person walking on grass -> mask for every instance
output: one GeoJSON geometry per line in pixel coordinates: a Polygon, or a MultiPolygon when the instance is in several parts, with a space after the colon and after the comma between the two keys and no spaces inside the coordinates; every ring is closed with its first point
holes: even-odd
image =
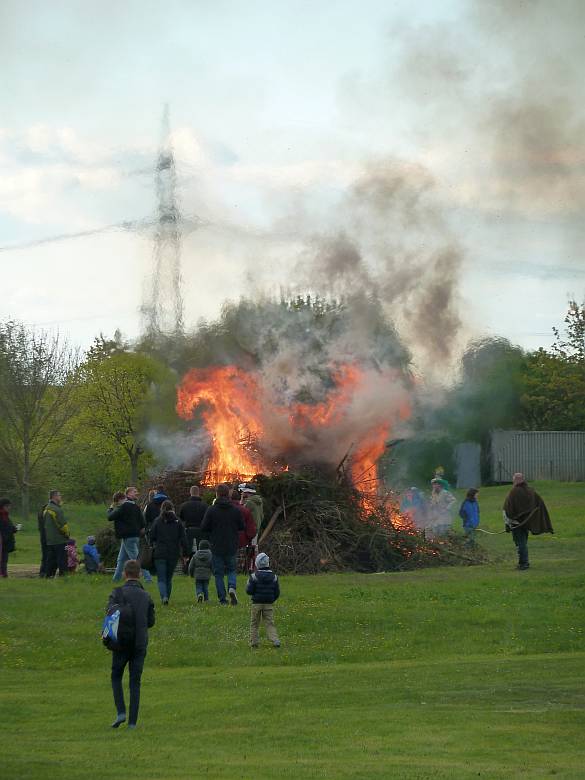
{"type": "Polygon", "coordinates": [[[511,532],[518,554],[518,570],[525,570],[529,569],[528,548],[528,534],[538,535],[544,533],[554,533],[547,508],[543,500],[533,489],[529,487],[523,473],[514,473],[513,478],[513,486],[505,500],[503,508],[506,532],[511,532]]]}
{"type": "Polygon", "coordinates": [[[160,514],[155,520],[150,530],[150,541],[154,548],[153,557],[157,575],[158,588],[163,606],[167,605],[171,596],[173,575],[182,551],[185,558],[190,554],[184,527],[175,514],[173,503],[169,500],[165,500],[160,507],[160,514]]]}
{"type": "Polygon", "coordinates": [[[181,505],[178,514],[185,527],[189,546],[194,552],[197,548],[202,538],[201,525],[207,509],[207,505],[202,499],[200,495],[200,488],[195,485],[190,487],[190,498],[181,505]],[[197,546],[192,546],[195,541],[197,546]]]}
{"type": "Polygon", "coordinates": [[[139,556],[139,542],[140,536],[144,535],[144,520],[142,512],[137,503],[138,491],[136,487],[127,487],[125,493],[118,492],[114,494],[113,503],[107,513],[108,520],[114,522],[114,526],[116,538],[120,540],[120,548],[112,581],[119,581],[122,577],[124,566],[127,560],[137,560],[139,556]]]}
{"type": "Polygon", "coordinates": [[[39,511],[37,515],[37,519],[41,552],[41,561],[39,569],[39,578],[46,578],[47,574],[47,562],[48,552],[46,538],[44,514],[48,504],[44,504],[39,511]]]}
{"type": "Polygon", "coordinates": [[[280,643],[274,622],[274,604],[280,595],[280,588],[278,578],[271,570],[269,557],[264,553],[259,553],[255,559],[256,571],[251,574],[247,582],[246,591],[252,598],[250,632],[250,645],[253,649],[259,646],[259,627],[263,618],[268,638],[276,648],[280,647],[280,643]]]}
{"type": "Polygon", "coordinates": [[[470,488],[467,492],[465,500],[462,503],[459,510],[459,515],[463,521],[463,526],[464,532],[467,538],[467,544],[471,547],[475,547],[476,543],[476,529],[479,525],[480,521],[480,510],[478,500],[479,490],[475,488],[470,488]]]}
{"type": "Polygon", "coordinates": [[[134,634],[132,643],[123,649],[114,651],[112,655],[111,680],[114,702],[117,714],[112,727],[117,728],[126,721],[126,710],[122,682],[124,671],[127,665],[129,666],[129,680],[130,702],[128,728],[135,728],[137,723],[140,699],[141,679],[148,643],[148,629],[155,625],[155,611],[153,602],[149,594],[143,588],[139,580],[141,571],[139,561],[129,560],[125,562],[123,570],[125,582],[121,588],[116,588],[110,595],[107,608],[120,603],[117,591],[122,591],[124,601],[131,605],[134,618],[134,634]]]}
{"type": "Polygon", "coordinates": [[[212,573],[212,554],[210,548],[209,540],[203,539],[199,542],[199,548],[198,550],[196,541],[193,542],[193,555],[189,563],[188,572],[189,576],[193,577],[195,581],[195,595],[198,603],[207,602],[209,599],[209,583],[212,573]]]}
{"type": "Polygon", "coordinates": [[[0,577],[7,578],[8,574],[7,567],[9,554],[15,550],[15,534],[20,530],[20,526],[14,525],[10,519],[9,514],[11,503],[7,497],[0,499],[0,577]]]}
{"type": "Polygon", "coordinates": [[[216,502],[207,509],[201,528],[203,534],[209,533],[212,556],[212,563],[217,593],[220,604],[227,605],[227,594],[233,607],[238,603],[236,592],[237,580],[236,570],[240,531],[246,530],[242,514],[238,508],[232,504],[229,498],[230,488],[227,484],[219,484],[216,489],[216,502]],[[227,575],[228,590],[226,595],[225,579],[227,575]]]}
{"type": "Polygon", "coordinates": [[[66,575],[68,569],[67,564],[66,543],[69,538],[69,528],[66,522],[62,506],[62,497],[60,491],[52,490],[49,494],[49,501],[45,508],[44,515],[45,534],[47,546],[47,561],[46,578],[53,578],[58,570],[60,576],[66,575]]]}

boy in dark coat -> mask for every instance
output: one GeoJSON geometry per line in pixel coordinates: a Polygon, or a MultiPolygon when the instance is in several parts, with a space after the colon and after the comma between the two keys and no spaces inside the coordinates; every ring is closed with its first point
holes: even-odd
{"type": "Polygon", "coordinates": [[[195,588],[196,598],[198,603],[209,600],[209,583],[212,573],[212,556],[209,541],[204,539],[200,541],[198,551],[196,547],[196,542],[193,543],[194,553],[189,563],[188,574],[195,579],[195,588]]]}
{"type": "Polygon", "coordinates": [[[275,648],[280,647],[280,643],[274,623],[273,615],[274,611],[273,605],[280,595],[280,588],[278,578],[270,569],[270,559],[265,553],[260,553],[256,558],[256,571],[251,574],[246,587],[246,591],[252,598],[250,637],[250,644],[252,648],[257,648],[259,643],[259,628],[262,617],[264,621],[267,635],[275,648]]]}
{"type": "MultiPolygon", "coordinates": [[[[126,665],[129,665],[130,706],[128,724],[128,728],[135,728],[138,716],[140,697],[141,678],[148,645],[148,629],[155,625],[155,613],[152,599],[139,582],[140,574],[140,564],[135,560],[127,560],[124,566],[125,584],[119,589],[123,592],[124,600],[131,605],[134,617],[134,640],[131,646],[112,653],[111,681],[115,706],[117,710],[117,717],[111,725],[117,729],[126,719],[126,711],[122,683],[123,675],[126,665]]],[[[119,602],[116,588],[109,597],[108,608],[119,602]]]]}

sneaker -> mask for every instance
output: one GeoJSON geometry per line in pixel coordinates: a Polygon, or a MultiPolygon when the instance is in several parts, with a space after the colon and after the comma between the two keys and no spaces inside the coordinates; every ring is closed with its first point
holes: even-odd
{"type": "Polygon", "coordinates": [[[197,596],[197,601],[198,603],[202,603],[204,599],[204,595],[203,593],[199,593],[197,596]]]}
{"type": "Polygon", "coordinates": [[[165,597],[165,598],[162,599],[162,604],[164,605],[168,605],[169,603],[169,599],[165,597]]]}
{"type": "Polygon", "coordinates": [[[273,647],[278,648],[280,648],[281,644],[280,641],[276,640],[278,641],[273,642],[273,647]]]}
{"type": "Polygon", "coordinates": [[[111,725],[112,728],[119,728],[120,725],[126,721],[126,717],[125,713],[119,713],[116,718],[114,722],[111,725]]]}
{"type": "Polygon", "coordinates": [[[223,600],[219,602],[219,605],[222,606],[227,606],[227,601],[223,600]]]}
{"type": "Polygon", "coordinates": [[[232,606],[236,606],[238,603],[238,601],[235,588],[231,587],[233,588],[229,588],[228,593],[230,598],[230,602],[232,606]]]}
{"type": "Polygon", "coordinates": [[[259,645],[257,643],[255,644],[250,644],[251,649],[258,649],[259,645]]]}

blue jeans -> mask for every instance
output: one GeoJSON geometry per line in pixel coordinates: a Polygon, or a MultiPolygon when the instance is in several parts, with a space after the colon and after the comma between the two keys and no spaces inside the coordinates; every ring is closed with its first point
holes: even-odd
{"type": "Polygon", "coordinates": [[[204,597],[204,601],[209,601],[209,580],[205,580],[197,579],[195,582],[195,592],[197,597],[201,592],[204,597]]]}
{"type": "MultiPolygon", "coordinates": [[[[125,564],[127,560],[137,560],[139,557],[139,537],[129,537],[125,539],[122,539],[116,565],[116,569],[113,577],[113,581],[119,581],[122,577],[125,564]]],[[[151,582],[152,578],[149,572],[145,570],[141,570],[146,582],[151,582]]]]}
{"type": "Polygon", "coordinates": [[[157,576],[157,583],[161,599],[169,599],[172,591],[172,579],[177,564],[177,560],[172,561],[165,559],[155,559],[155,564],[157,576]]]}
{"type": "Polygon", "coordinates": [[[212,565],[214,574],[217,593],[220,603],[227,603],[227,597],[224,578],[227,574],[227,580],[228,588],[236,588],[236,570],[237,554],[224,556],[212,554],[212,565]]]}

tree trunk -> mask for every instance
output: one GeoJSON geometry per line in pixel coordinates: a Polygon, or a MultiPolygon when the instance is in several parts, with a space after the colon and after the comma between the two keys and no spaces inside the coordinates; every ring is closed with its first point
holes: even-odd
{"type": "Polygon", "coordinates": [[[30,453],[29,451],[28,442],[25,442],[24,447],[23,469],[22,480],[22,517],[25,522],[29,520],[30,506],[30,486],[29,482],[30,476],[30,453]]]}
{"type": "Polygon", "coordinates": [[[131,469],[130,485],[136,487],[138,483],[138,467],[140,452],[134,450],[128,453],[130,461],[131,469]]]}

